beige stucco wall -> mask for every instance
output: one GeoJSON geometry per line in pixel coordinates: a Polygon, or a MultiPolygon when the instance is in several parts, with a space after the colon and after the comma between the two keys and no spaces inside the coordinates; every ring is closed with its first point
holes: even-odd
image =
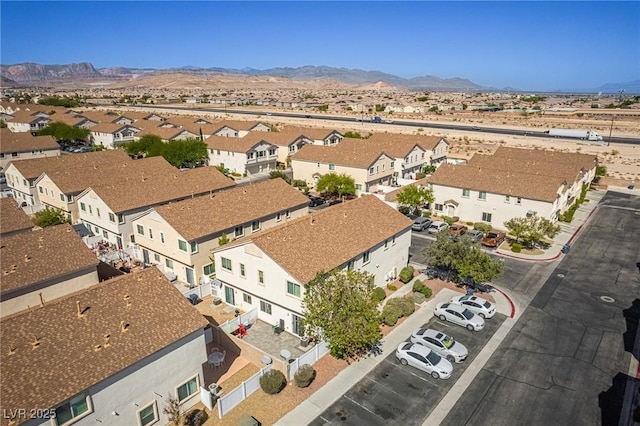
{"type": "Polygon", "coordinates": [[[47,157],[59,156],[61,152],[59,148],[58,149],[44,150],[40,150],[28,152],[17,152],[15,156],[12,155],[12,153],[5,153],[0,159],[0,168],[5,169],[7,164],[11,161],[17,161],[25,159],[29,159],[47,157]]]}

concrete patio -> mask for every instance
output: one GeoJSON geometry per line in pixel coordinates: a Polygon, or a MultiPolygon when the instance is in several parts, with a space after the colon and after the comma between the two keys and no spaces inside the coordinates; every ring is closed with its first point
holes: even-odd
{"type": "Polygon", "coordinates": [[[287,350],[290,354],[290,359],[294,359],[299,357],[312,347],[310,344],[307,348],[300,347],[300,338],[285,331],[278,334],[274,333],[272,325],[258,319],[247,331],[247,335],[243,339],[244,342],[250,344],[264,352],[274,359],[282,359],[280,355],[282,350],[287,350]]]}

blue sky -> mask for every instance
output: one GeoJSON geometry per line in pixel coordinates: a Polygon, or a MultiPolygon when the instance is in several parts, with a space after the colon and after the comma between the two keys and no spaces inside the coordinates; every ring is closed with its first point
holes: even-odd
{"type": "Polygon", "coordinates": [[[283,66],[323,65],[381,71],[407,78],[426,75],[466,78],[480,85],[499,88],[510,87],[526,90],[546,90],[570,88],[594,88],[606,83],[625,82],[640,79],[640,1],[572,2],[475,1],[347,2],[332,1],[274,2],[174,2],[170,1],[118,2],[46,1],[42,2],[2,0],[0,4],[1,20],[1,63],[5,65],[26,62],[49,64],[88,62],[99,68],[117,66],[149,68],[166,68],[186,66],[264,69],[283,66]]]}

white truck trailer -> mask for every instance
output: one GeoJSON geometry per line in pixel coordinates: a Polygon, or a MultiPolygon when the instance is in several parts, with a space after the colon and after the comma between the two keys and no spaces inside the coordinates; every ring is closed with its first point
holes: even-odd
{"type": "Polygon", "coordinates": [[[603,142],[603,137],[597,133],[593,131],[589,130],[579,130],[563,129],[559,129],[553,128],[548,131],[549,136],[570,138],[574,138],[591,141],[603,142]]]}

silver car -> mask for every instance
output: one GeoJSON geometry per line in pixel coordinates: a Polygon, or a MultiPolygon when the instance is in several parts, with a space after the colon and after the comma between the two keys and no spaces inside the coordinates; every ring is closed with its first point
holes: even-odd
{"type": "Polygon", "coordinates": [[[483,318],[490,319],[495,315],[496,311],[496,307],[490,302],[480,297],[474,296],[470,296],[462,295],[464,296],[453,297],[450,301],[450,303],[457,304],[467,308],[467,309],[483,318]]]}
{"type": "Polygon", "coordinates": [[[470,331],[479,331],[483,329],[485,325],[484,319],[475,314],[463,306],[450,303],[439,303],[434,310],[434,315],[438,317],[442,321],[448,321],[466,328],[470,331]]]}
{"type": "Polygon", "coordinates": [[[430,374],[433,378],[437,379],[441,378],[446,379],[450,377],[453,371],[453,367],[451,363],[433,351],[422,345],[414,344],[407,342],[402,342],[397,349],[395,355],[402,365],[410,365],[415,368],[419,369],[430,374]]]}
{"type": "Polygon", "coordinates": [[[434,234],[445,230],[448,228],[448,224],[446,222],[438,221],[434,221],[428,229],[428,233],[434,234]]]}
{"type": "Polygon", "coordinates": [[[485,234],[481,231],[473,229],[470,229],[466,234],[467,238],[471,239],[471,241],[475,243],[481,241],[485,234]]]}
{"type": "Polygon", "coordinates": [[[447,334],[432,329],[418,328],[413,333],[411,337],[411,342],[417,344],[423,345],[444,357],[450,362],[454,362],[459,363],[465,360],[468,356],[468,351],[466,347],[447,334]]]}

